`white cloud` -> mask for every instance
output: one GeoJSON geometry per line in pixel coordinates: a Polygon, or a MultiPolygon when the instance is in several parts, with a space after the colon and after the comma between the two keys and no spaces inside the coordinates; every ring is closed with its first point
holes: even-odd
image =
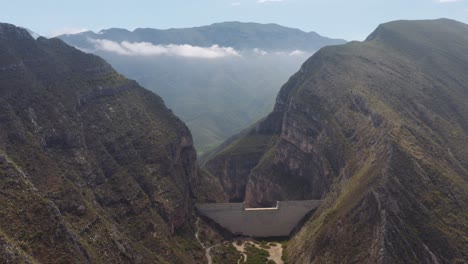
{"type": "Polygon", "coordinates": [[[257,48],[256,48],[252,51],[254,51],[254,53],[259,55],[264,56],[268,54],[269,53],[264,50],[257,48]]]}
{"type": "Polygon", "coordinates": [[[295,50],[291,51],[278,51],[274,53],[275,55],[284,56],[309,56],[313,53],[300,50],[295,50]]]}
{"type": "Polygon", "coordinates": [[[257,0],[257,3],[263,4],[266,3],[281,2],[283,2],[283,0],[257,0]]]}
{"type": "Polygon", "coordinates": [[[58,29],[51,32],[50,36],[53,37],[54,37],[61,35],[72,34],[76,34],[87,31],[89,30],[85,28],[61,28],[63,29],[58,29]]]}
{"type": "Polygon", "coordinates": [[[437,2],[442,3],[448,3],[457,2],[464,1],[462,0],[436,0],[437,2]]]}
{"type": "Polygon", "coordinates": [[[290,51],[289,56],[299,56],[307,54],[306,52],[299,50],[295,50],[291,52],[290,51]]]}
{"type": "Polygon", "coordinates": [[[120,43],[104,39],[100,39],[92,40],[88,40],[93,43],[96,50],[106,51],[128,56],[159,56],[163,55],[193,58],[213,59],[231,56],[240,56],[236,50],[230,47],[221,47],[218,45],[214,45],[210,47],[202,47],[187,45],[156,45],[146,42],[137,42],[133,43],[125,41],[120,43]]]}
{"type": "Polygon", "coordinates": [[[235,2],[231,3],[231,6],[239,6],[242,4],[239,2],[235,2]]]}
{"type": "Polygon", "coordinates": [[[31,36],[32,37],[35,39],[39,38],[40,36],[39,34],[27,28],[23,27],[20,27],[26,30],[31,36]]]}

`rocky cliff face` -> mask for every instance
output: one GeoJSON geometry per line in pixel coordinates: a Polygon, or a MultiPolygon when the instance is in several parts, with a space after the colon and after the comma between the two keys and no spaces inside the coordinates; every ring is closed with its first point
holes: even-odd
{"type": "Polygon", "coordinates": [[[468,81],[468,25],[444,19],[432,21],[399,21],[382,25],[364,42],[355,42],[340,46],[324,48],[309,59],[281,90],[273,113],[245,136],[230,145],[207,162],[206,168],[221,179],[223,186],[231,197],[237,197],[228,184],[241,178],[239,190],[245,190],[244,198],[250,205],[270,205],[277,200],[310,199],[324,199],[324,204],[293,238],[288,247],[292,263],[463,263],[468,257],[467,239],[468,235],[468,92],[466,85],[468,81]],[[241,144],[250,138],[271,138],[267,145],[255,140],[262,148],[248,149],[253,144],[241,144]],[[259,156],[253,165],[251,159],[244,160],[236,154],[243,151],[259,156]],[[234,164],[241,164],[245,171],[233,170],[234,164]]]}
{"type": "Polygon", "coordinates": [[[24,30],[8,24],[0,24],[0,220],[0,258],[8,263],[203,263],[203,254],[193,236],[193,194],[200,182],[191,135],[187,128],[164,104],[161,98],[120,75],[100,58],[82,53],[57,39],[33,38],[24,30]]]}

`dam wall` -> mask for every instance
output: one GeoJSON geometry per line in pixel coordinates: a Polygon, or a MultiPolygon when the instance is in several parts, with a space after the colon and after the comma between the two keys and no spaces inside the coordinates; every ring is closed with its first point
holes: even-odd
{"type": "Polygon", "coordinates": [[[245,208],[244,203],[223,203],[201,204],[196,204],[199,213],[211,219],[224,228],[237,235],[256,237],[280,237],[289,236],[292,231],[307,214],[320,206],[322,200],[309,200],[305,201],[278,201],[276,207],[268,208],[245,208]]]}

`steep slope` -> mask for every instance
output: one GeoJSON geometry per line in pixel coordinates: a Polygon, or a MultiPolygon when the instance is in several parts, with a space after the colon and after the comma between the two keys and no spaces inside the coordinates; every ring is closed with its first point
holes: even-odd
{"type": "Polygon", "coordinates": [[[192,132],[198,153],[203,154],[217,146],[229,137],[267,115],[273,108],[275,96],[281,86],[313,52],[326,45],[341,44],[345,41],[326,38],[312,32],[306,32],[273,24],[228,22],[193,28],[160,30],[156,29],[137,29],[131,32],[123,29],[109,29],[95,33],[90,31],[72,35],[59,36],[62,40],[80,49],[102,56],[124,75],[135,79],[144,86],[160,95],[171,109],[188,125],[192,132]]]}
{"type": "Polygon", "coordinates": [[[164,104],[161,98],[120,75],[101,59],[81,52],[57,39],[32,38],[26,30],[7,24],[0,24],[0,220],[0,259],[9,263],[203,263],[203,254],[193,236],[193,221],[192,194],[201,180],[197,175],[196,156],[189,130],[164,104]]]}
{"type": "Polygon", "coordinates": [[[324,204],[293,238],[288,247],[292,263],[464,263],[468,257],[468,111],[468,25],[445,19],[430,21],[398,21],[382,25],[364,42],[324,48],[311,57],[280,91],[274,111],[248,133],[215,155],[205,166],[209,171],[220,178],[221,183],[232,201],[246,200],[250,205],[270,205],[277,200],[310,199],[325,199],[324,204]]]}

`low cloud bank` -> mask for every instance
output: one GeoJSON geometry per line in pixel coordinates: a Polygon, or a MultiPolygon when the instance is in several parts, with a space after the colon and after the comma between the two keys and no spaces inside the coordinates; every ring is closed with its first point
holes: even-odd
{"type": "Polygon", "coordinates": [[[221,47],[218,45],[214,45],[210,47],[202,47],[187,45],[156,45],[146,42],[130,42],[124,41],[119,43],[114,41],[103,39],[90,39],[89,41],[93,43],[96,50],[111,52],[128,56],[159,56],[163,55],[193,58],[198,58],[211,59],[222,58],[232,56],[240,56],[240,54],[234,49],[230,47],[221,47]]]}
{"type": "MultiPolygon", "coordinates": [[[[256,56],[270,56],[274,55],[283,56],[306,56],[312,53],[300,50],[286,51],[267,51],[257,48],[250,50],[238,51],[231,47],[222,47],[218,45],[214,45],[210,47],[203,47],[188,45],[189,44],[179,45],[174,44],[166,45],[157,45],[147,42],[130,42],[126,41],[118,42],[105,39],[89,39],[88,41],[92,43],[95,50],[109,52],[125,56],[139,56],[143,57],[160,56],[168,56],[192,58],[207,59],[215,59],[231,57],[256,56]]],[[[88,49],[86,52],[90,52],[88,49]]]]}
{"type": "Polygon", "coordinates": [[[257,55],[264,56],[269,55],[273,55],[292,56],[301,56],[310,55],[310,52],[303,51],[301,50],[285,51],[267,52],[267,51],[260,49],[256,48],[252,51],[257,55]]]}
{"type": "Polygon", "coordinates": [[[287,55],[294,56],[300,56],[308,54],[304,51],[300,50],[295,50],[291,52],[287,55]]]}

